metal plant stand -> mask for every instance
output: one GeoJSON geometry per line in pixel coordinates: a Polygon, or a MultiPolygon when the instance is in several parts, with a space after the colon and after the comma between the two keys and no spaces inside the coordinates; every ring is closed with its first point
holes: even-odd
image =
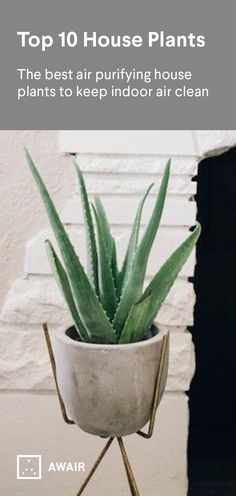
{"type": "MultiPolygon", "coordinates": [[[[164,370],[165,359],[168,349],[169,333],[163,337],[160,360],[156,379],[149,425],[147,432],[139,431],[136,434],[146,439],[150,439],[152,436],[154,428],[157,408],[160,400],[162,379],[164,370]]],[[[47,324],[43,323],[43,328],[50,359],[53,374],[57,392],[62,415],[65,422],[71,425],[76,423],[72,420],[68,419],[64,403],[61,396],[57,380],[56,367],[52,345],[47,324]]],[[[127,455],[122,437],[116,437],[120,449],[131,493],[132,496],[140,496],[136,481],[127,455]]],[[[110,447],[115,438],[111,437],[108,441],[94,464],[85,480],[76,495],[79,496],[83,493],[94,473],[110,447]]]]}

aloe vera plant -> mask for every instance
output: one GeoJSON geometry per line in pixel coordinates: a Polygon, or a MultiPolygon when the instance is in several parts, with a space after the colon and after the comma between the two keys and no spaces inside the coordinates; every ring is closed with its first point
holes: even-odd
{"type": "Polygon", "coordinates": [[[161,183],[150,219],[140,240],[140,230],[142,211],[147,197],[153,184],[148,189],[139,204],[131,232],[124,260],[119,271],[118,265],[115,240],[112,235],[105,211],[100,198],[96,196],[93,204],[89,200],[85,183],[82,173],[76,161],[74,163],[78,179],[83,209],[87,239],[88,269],[86,273],[60,219],[52,200],[42,179],[27,149],[26,158],[44,203],[52,229],[58,244],[61,260],[49,240],[46,240],[46,248],[50,264],[58,285],[67,304],[80,340],[87,342],[121,344],[140,341],[145,338],[154,321],[156,315],[180,271],[190,254],[200,234],[201,228],[199,224],[158,270],[146,289],[143,288],[148,260],[152,246],[158,230],[165,201],[170,173],[170,160],[166,165],[161,183]]]}

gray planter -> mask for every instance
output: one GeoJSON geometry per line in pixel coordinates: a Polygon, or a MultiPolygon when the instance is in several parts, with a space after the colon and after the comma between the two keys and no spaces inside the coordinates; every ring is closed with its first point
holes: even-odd
{"type": "MultiPolygon", "coordinates": [[[[83,343],[73,339],[73,327],[65,332],[56,332],[54,339],[54,349],[58,382],[60,391],[68,414],[80,428],[86,432],[96,435],[114,437],[129,435],[141,429],[149,421],[163,337],[164,333],[154,328],[154,336],[142,342],[120,345],[107,345],[83,343]]],[[[167,352],[161,387],[161,394],[163,394],[166,383],[168,364],[168,354],[167,352]]]]}

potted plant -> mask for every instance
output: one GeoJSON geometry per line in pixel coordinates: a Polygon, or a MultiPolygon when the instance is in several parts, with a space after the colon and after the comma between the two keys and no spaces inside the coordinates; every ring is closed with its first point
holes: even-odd
{"type": "MultiPolygon", "coordinates": [[[[54,339],[54,345],[58,384],[66,408],[75,423],[85,431],[95,435],[117,437],[133,433],[141,429],[149,420],[152,405],[155,382],[164,334],[154,326],[154,319],[183,265],[190,254],[200,234],[199,223],[187,238],[165,262],[144,290],[143,287],[148,259],[159,225],[166,195],[170,171],[170,160],[166,166],[159,190],[150,219],[143,235],[139,235],[143,206],[152,186],[148,188],[139,205],[133,224],[127,249],[121,269],[118,268],[115,239],[114,241],[101,200],[97,196],[93,204],[89,201],[83,176],[78,164],[74,162],[79,183],[87,236],[88,254],[88,276],[86,273],[71,243],[43,181],[27,150],[26,157],[44,203],[61,255],[62,263],[50,241],[46,240],[46,249],[53,272],[70,311],[74,326],[56,333],[54,339]]],[[[163,394],[167,377],[168,359],[166,354],[161,390],[163,394]]]]}

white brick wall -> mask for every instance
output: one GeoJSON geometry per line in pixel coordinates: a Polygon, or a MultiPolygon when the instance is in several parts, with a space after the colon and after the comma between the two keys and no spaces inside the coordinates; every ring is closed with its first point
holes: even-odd
{"type": "MultiPolygon", "coordinates": [[[[129,231],[137,203],[146,186],[154,181],[155,185],[146,206],[143,218],[143,228],[147,221],[154,199],[154,194],[159,184],[164,165],[170,154],[172,158],[172,172],[166,206],[158,236],[153,249],[148,268],[149,279],[165,259],[187,235],[196,218],[196,207],[193,197],[196,190],[196,183],[190,180],[197,172],[197,164],[202,157],[213,153],[217,154],[236,144],[236,131],[168,132],[156,132],[147,140],[142,140],[142,147],[133,134],[130,143],[126,132],[116,135],[109,132],[98,135],[85,131],[71,134],[63,133],[61,140],[61,148],[65,151],[73,151],[84,151],[77,156],[82,169],[85,173],[90,195],[100,194],[107,209],[112,228],[117,240],[119,257],[123,255],[129,231]],[[117,153],[108,153],[112,142],[117,153]],[[133,152],[139,149],[139,155],[133,152]],[[79,145],[76,149],[77,138],[79,145]]],[[[47,321],[51,330],[70,323],[70,317],[52,276],[45,255],[43,241],[48,237],[53,238],[45,217],[45,229],[28,241],[25,252],[24,277],[15,281],[8,294],[2,310],[0,325],[1,338],[0,343],[0,364],[1,390],[50,391],[54,386],[41,327],[42,321],[47,321]]],[[[187,402],[184,392],[188,390],[195,366],[193,346],[190,333],[186,329],[193,321],[193,309],[195,298],[192,285],[187,278],[193,275],[195,259],[194,253],[186,264],[157,316],[157,323],[171,331],[171,354],[166,398],[171,398],[172,410],[165,410],[166,426],[181,400],[184,405],[184,414],[177,422],[175,444],[181,464],[175,483],[175,494],[181,496],[186,495],[186,454],[188,411],[187,402]],[[179,435],[181,428],[185,439],[179,435]]],[[[73,242],[81,256],[82,261],[86,264],[85,245],[82,214],[77,186],[74,181],[71,195],[66,202],[61,214],[73,242]]],[[[165,479],[159,496],[171,494],[169,482],[165,479]]],[[[171,460],[167,455],[165,440],[160,447],[163,456],[171,460]]],[[[175,467],[171,466],[167,469],[174,474],[175,467]]],[[[57,165],[52,163],[52,171],[57,165]]]]}
{"type": "MultiPolygon", "coordinates": [[[[133,154],[134,138],[133,132],[131,143],[127,139],[127,132],[118,136],[110,131],[111,141],[116,137],[116,149],[126,153],[115,154],[99,153],[85,153],[88,147],[93,151],[98,148],[98,143],[95,139],[88,145],[90,134],[84,131],[70,135],[73,139],[72,152],[76,136],[84,153],[78,154],[78,161],[85,174],[90,195],[100,194],[107,210],[114,234],[117,240],[119,258],[123,257],[131,224],[140,195],[151,182],[156,182],[144,211],[143,228],[147,222],[165,163],[169,157],[168,150],[172,151],[172,171],[165,210],[158,235],[153,248],[147,272],[148,278],[152,277],[159,266],[187,235],[196,218],[196,207],[193,197],[196,191],[196,183],[190,179],[197,173],[197,164],[201,156],[222,151],[236,142],[236,131],[220,132],[205,131],[201,132],[152,132],[149,141],[142,139],[142,151],[147,154],[133,154]],[[149,154],[150,139],[153,140],[152,150],[156,150],[156,155],[149,154]],[[81,143],[81,136],[85,139],[81,143]]],[[[2,340],[3,350],[7,349],[6,344],[14,333],[14,360],[10,349],[0,363],[3,380],[0,385],[4,389],[12,389],[51,388],[52,384],[48,367],[43,366],[48,361],[40,330],[41,322],[46,321],[53,327],[70,322],[70,317],[53,279],[45,253],[43,241],[48,237],[54,239],[49,228],[39,233],[27,243],[25,254],[25,277],[16,281],[9,292],[2,310],[1,320],[2,340]],[[43,365],[38,364],[39,354],[43,365]]],[[[186,327],[193,324],[193,307],[195,301],[192,284],[188,282],[188,277],[193,275],[195,259],[193,252],[157,316],[157,323],[173,331],[170,364],[170,377],[167,390],[187,390],[194,370],[194,358],[191,340],[186,327]]],[[[81,256],[81,260],[86,264],[85,241],[83,226],[83,219],[77,185],[75,180],[71,197],[67,201],[62,212],[62,217],[74,244],[81,256]]],[[[106,138],[102,148],[106,150],[106,143],[110,141],[106,138]]],[[[66,141],[63,133],[63,144],[64,150],[66,141]]],[[[101,151],[101,138],[99,147],[101,151]]]]}

